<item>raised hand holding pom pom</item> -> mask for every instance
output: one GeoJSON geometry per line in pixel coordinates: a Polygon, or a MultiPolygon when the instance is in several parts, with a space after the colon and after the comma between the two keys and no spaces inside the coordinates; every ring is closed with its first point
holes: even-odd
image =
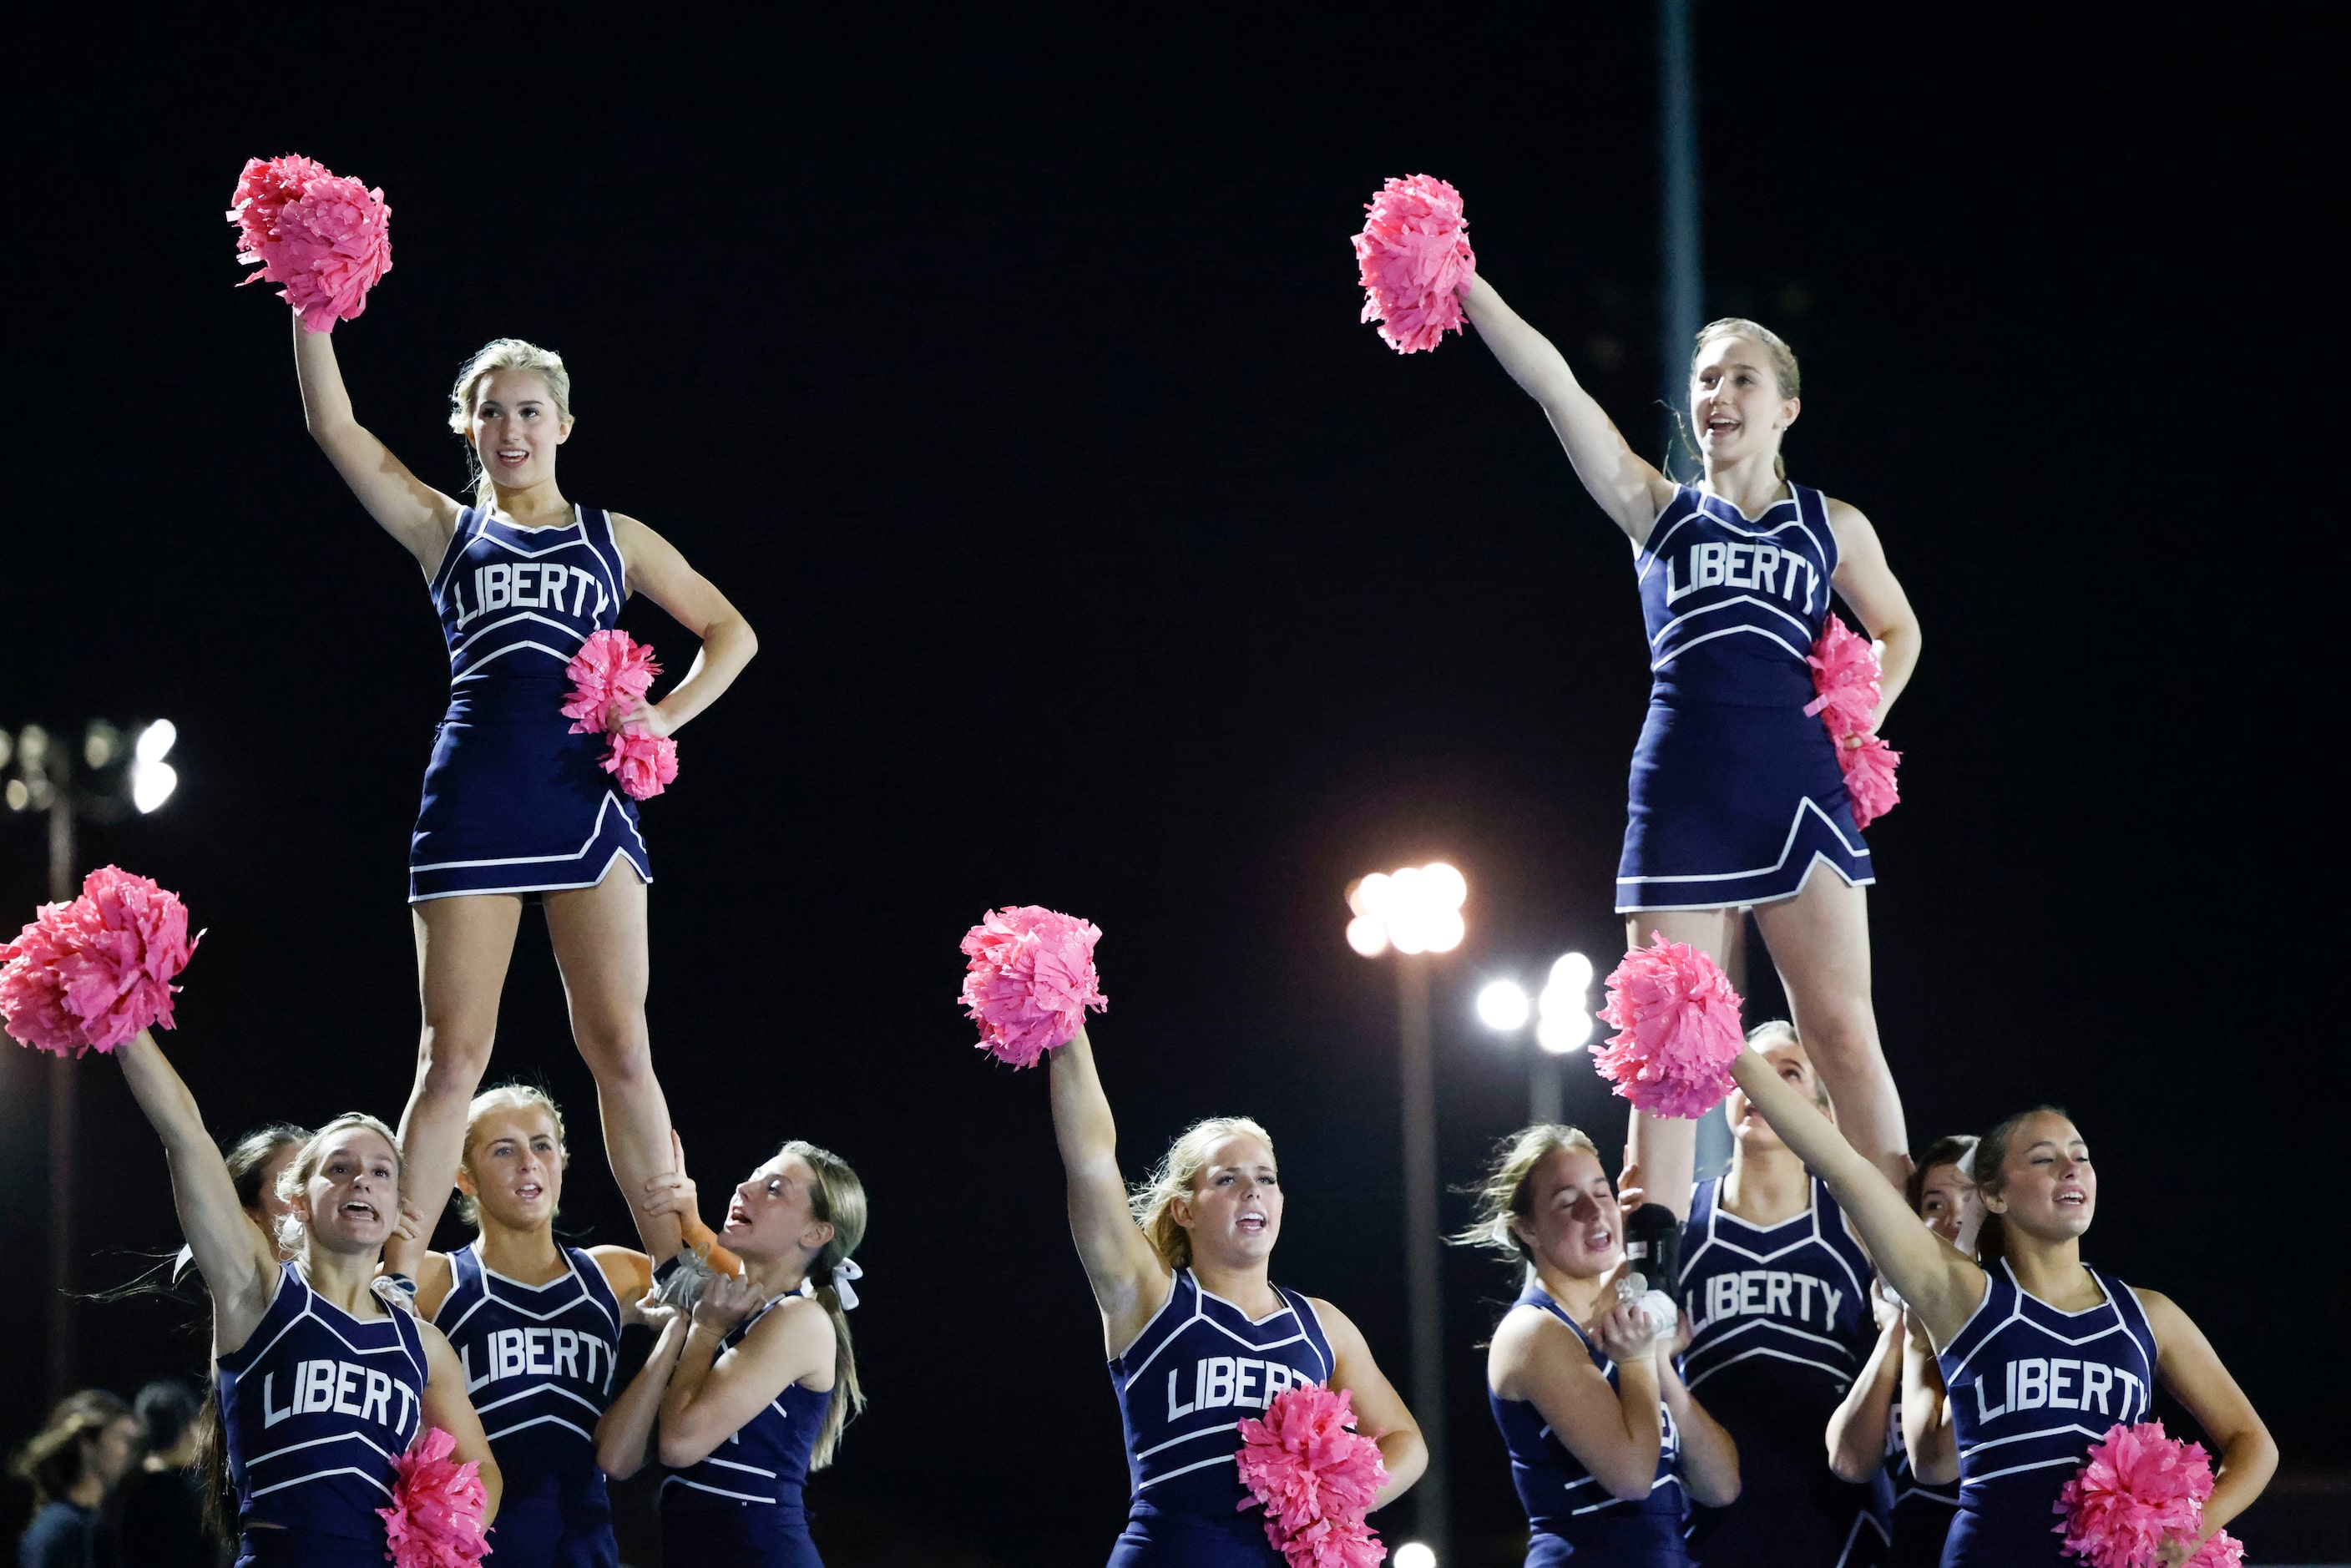
{"type": "Polygon", "coordinates": [[[960,998],[968,1016],[980,1026],[979,1047],[1016,1068],[1029,1067],[1078,1034],[1086,1010],[1107,1010],[1092,956],[1102,931],[1089,922],[1037,906],[1013,906],[992,912],[968,931],[959,946],[969,961],[960,998]]]}
{"type": "Polygon", "coordinates": [[[387,1523],[388,1559],[399,1568],[471,1568],[482,1563],[489,1549],[483,1520],[487,1493],[478,1476],[478,1462],[450,1463],[455,1442],[446,1430],[434,1427],[425,1428],[410,1449],[394,1459],[393,1506],[375,1511],[387,1523]]]}
{"type": "Polygon", "coordinates": [[[330,330],[335,319],[353,319],[363,311],[366,294],[391,267],[388,225],[389,210],[380,188],[371,190],[356,179],[336,175],[314,160],[290,154],[275,160],[249,159],[237,182],[227,220],[237,226],[240,263],[261,269],[243,281],[283,284],[279,295],[301,314],[305,327],[315,333],[330,330]]]}
{"type": "Polygon", "coordinates": [[[2065,1483],[2053,1509],[2065,1517],[2053,1531],[2064,1537],[2061,1550],[2098,1568],[2136,1568],[2154,1563],[2166,1540],[2199,1529],[2202,1508],[2215,1483],[2207,1455],[2200,1445],[2167,1437],[2159,1419],[2131,1426],[2116,1423],[2091,1448],[2081,1470],[2065,1483]]]}
{"type": "Polygon", "coordinates": [[[1432,350],[1447,330],[1460,331],[1465,317],[1457,291],[1475,276],[1475,257],[1467,237],[1460,193],[1447,183],[1425,174],[1389,179],[1367,206],[1367,224],[1351,239],[1359,263],[1359,283],[1367,296],[1361,320],[1381,322],[1379,333],[1398,353],[1432,350]]]}
{"type": "Polygon", "coordinates": [[[1246,1418],[1238,1423],[1243,1443],[1234,1461],[1243,1485],[1252,1495],[1237,1505],[1238,1511],[1261,1505],[1267,1515],[1267,1537],[1293,1568],[1375,1568],[1386,1553],[1364,1520],[1387,1476],[1376,1441],[1354,1431],[1350,1394],[1311,1385],[1294,1386],[1274,1396],[1262,1419],[1246,1418]]]}
{"type": "Polygon", "coordinates": [[[67,1056],[92,1049],[107,1052],[150,1026],[174,1028],[172,979],[184,967],[199,939],[188,936],[186,909],[179,897],[152,881],[109,865],[90,873],[78,899],[43,905],[14,941],[0,946],[0,1016],[7,1033],[29,1046],[67,1056]]]}
{"type": "Polygon", "coordinates": [[[1740,998],[1721,969],[1703,950],[1654,935],[1651,947],[1630,950],[1606,979],[1607,1003],[1598,1016],[1620,1030],[1593,1058],[1595,1070],[1639,1110],[1664,1116],[1694,1119],[1720,1101],[1733,1085],[1729,1067],[1744,1047],[1740,998]]]}
{"type": "Polygon", "coordinates": [[[1813,668],[1816,696],[1802,711],[1821,716],[1833,740],[1852,801],[1856,826],[1864,829],[1899,802],[1894,772],[1901,756],[1870,731],[1881,697],[1881,665],[1874,643],[1851,631],[1840,618],[1832,612],[1807,662],[1813,668]]]}

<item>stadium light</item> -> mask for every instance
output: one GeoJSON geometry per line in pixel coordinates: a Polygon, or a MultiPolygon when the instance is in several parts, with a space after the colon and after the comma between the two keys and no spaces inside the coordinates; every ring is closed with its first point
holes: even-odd
{"type": "Polygon", "coordinates": [[[1396,1548],[1393,1559],[1394,1568],[1437,1568],[1438,1559],[1435,1552],[1420,1541],[1404,1542],[1396,1548]]]}

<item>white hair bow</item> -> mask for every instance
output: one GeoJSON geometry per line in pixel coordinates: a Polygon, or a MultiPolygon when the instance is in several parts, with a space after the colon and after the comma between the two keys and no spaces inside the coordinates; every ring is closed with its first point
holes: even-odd
{"type": "MultiPolygon", "coordinates": [[[[859,1298],[850,1282],[862,1277],[862,1270],[852,1260],[845,1259],[834,1266],[831,1281],[843,1312],[854,1310],[859,1305],[859,1298]]],[[[817,1288],[812,1278],[804,1277],[799,1291],[801,1295],[814,1297],[817,1288]]]]}

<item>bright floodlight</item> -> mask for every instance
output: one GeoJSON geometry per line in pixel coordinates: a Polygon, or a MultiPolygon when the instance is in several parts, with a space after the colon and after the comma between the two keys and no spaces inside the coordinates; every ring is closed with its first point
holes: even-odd
{"type": "Polygon", "coordinates": [[[141,814],[152,812],[166,801],[176,789],[177,773],[168,763],[136,759],[130,771],[132,802],[141,814]]]}
{"type": "Polygon", "coordinates": [[[1594,974],[1591,961],[1581,953],[1572,952],[1562,956],[1553,963],[1548,983],[1580,997],[1587,996],[1594,974]]]}
{"type": "Polygon", "coordinates": [[[1437,1559],[1432,1548],[1419,1542],[1407,1542],[1395,1548],[1392,1561],[1395,1568],[1437,1568],[1437,1559]]]}
{"type": "Polygon", "coordinates": [[[1359,915],[1350,921],[1346,928],[1346,939],[1353,949],[1365,957],[1376,957],[1388,946],[1387,930],[1380,920],[1373,917],[1359,915]]]}
{"type": "Polygon", "coordinates": [[[1495,980],[1481,988],[1476,999],[1476,1010],[1479,1018],[1487,1027],[1501,1032],[1512,1032],[1523,1027],[1530,1017],[1531,1001],[1524,989],[1511,980],[1495,980]]]}
{"type": "Polygon", "coordinates": [[[1551,1054],[1567,1054],[1581,1049],[1589,1042],[1593,1030],[1593,1020],[1589,1015],[1579,1011],[1556,1011],[1548,1013],[1538,1021],[1535,1036],[1538,1046],[1551,1054]]]}
{"type": "Polygon", "coordinates": [[[1468,890],[1466,880],[1458,871],[1448,863],[1438,862],[1419,869],[1423,894],[1433,906],[1458,911],[1465,904],[1468,890]]]}
{"type": "Polygon", "coordinates": [[[1466,882],[1456,869],[1440,862],[1430,865],[1365,876],[1349,890],[1348,902],[1356,917],[1348,929],[1349,945],[1365,956],[1375,956],[1391,946],[1404,955],[1450,951],[1465,938],[1466,924],[1458,910],[1467,894],[1466,882]]]}
{"type": "Polygon", "coordinates": [[[176,727],[167,719],[159,719],[140,729],[134,743],[134,753],[137,760],[151,764],[161,763],[176,742],[176,727]]]}

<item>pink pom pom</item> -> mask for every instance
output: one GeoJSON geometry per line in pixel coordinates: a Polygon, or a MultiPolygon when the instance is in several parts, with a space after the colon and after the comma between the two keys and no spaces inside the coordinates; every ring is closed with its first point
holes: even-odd
{"type": "Polygon", "coordinates": [[[1447,183],[1424,174],[1389,180],[1366,208],[1370,215],[1363,231],[1351,237],[1359,264],[1359,282],[1368,294],[1361,320],[1381,322],[1380,336],[1400,353],[1434,350],[1447,330],[1459,331],[1465,318],[1457,292],[1475,276],[1475,257],[1467,237],[1460,193],[1447,183]]]}
{"type": "Polygon", "coordinates": [[[1016,1068],[1028,1068],[1079,1033],[1086,1009],[1107,1010],[1093,962],[1093,948],[1102,933],[1089,922],[1037,906],[1016,906],[990,912],[967,934],[959,947],[969,960],[961,998],[968,1016],[980,1026],[979,1047],[1016,1068]]]}
{"type": "Polygon", "coordinates": [[[1606,979],[1607,1003],[1598,1016],[1620,1030],[1593,1058],[1595,1069],[1638,1109],[1665,1116],[1696,1118],[1724,1098],[1732,1085],[1729,1067],[1745,1045],[1740,1022],[1741,1001],[1720,967],[1702,950],[1654,935],[1651,947],[1631,949],[1606,979]]]}
{"type": "Polygon", "coordinates": [[[334,174],[314,160],[292,155],[272,160],[249,160],[240,176],[227,218],[238,226],[240,262],[261,269],[245,280],[281,283],[280,296],[301,313],[306,327],[312,331],[329,331],[336,319],[353,319],[363,311],[366,294],[391,267],[387,206],[380,188],[371,190],[358,180],[334,174]]]}
{"type": "Polygon", "coordinates": [[[150,1026],[174,1028],[172,979],[184,967],[199,939],[188,936],[186,910],[180,899],[153,882],[109,865],[89,873],[79,898],[44,905],[13,942],[0,946],[0,1014],[7,1033],[28,1045],[62,1055],[110,1050],[150,1026]]]}
{"type": "Polygon", "coordinates": [[[2091,1448],[2081,1470],[2065,1483],[2053,1508],[2066,1517],[2053,1531],[2061,1534],[2064,1552],[2084,1559],[2095,1568],[2135,1568],[2151,1562],[2166,1539],[2199,1529],[2202,1506],[2215,1485],[2208,1457],[2200,1445],[2168,1437],[2159,1420],[2133,1426],[2115,1425],[2091,1448]]]}
{"type": "Polygon", "coordinates": [[[1364,1519],[1387,1477],[1376,1442],[1353,1431],[1350,1394],[1308,1385],[1294,1386],[1275,1396],[1262,1419],[1246,1418],[1238,1423],[1243,1444],[1235,1458],[1239,1478],[1251,1495],[1236,1508],[1264,1507],[1268,1539],[1292,1568],[1375,1568],[1386,1554],[1364,1519]]]}
{"type": "Polygon", "coordinates": [[[615,629],[591,632],[565,667],[573,688],[560,711],[575,721],[569,733],[603,733],[629,713],[646,694],[662,669],[650,645],[638,643],[624,632],[615,629]]]}
{"type": "Polygon", "coordinates": [[[1899,803],[1895,771],[1901,756],[1869,730],[1881,696],[1881,665],[1873,643],[1851,630],[1832,612],[1807,662],[1813,668],[1816,696],[1802,711],[1821,716],[1835,746],[1858,828],[1865,828],[1899,803]]]}
{"type": "Polygon", "coordinates": [[[394,1460],[393,1507],[375,1511],[387,1523],[388,1559],[399,1568],[474,1568],[489,1552],[483,1516],[487,1500],[476,1461],[449,1462],[455,1445],[450,1434],[438,1427],[426,1428],[409,1450],[394,1460]]]}
{"type": "Polygon", "coordinates": [[[605,771],[617,775],[622,789],[633,800],[643,800],[658,795],[678,776],[677,744],[668,737],[654,737],[638,726],[631,726],[612,736],[608,753],[601,765],[605,771]]]}
{"type": "Polygon", "coordinates": [[[2216,1532],[2189,1560],[2183,1568],[2242,1568],[2245,1550],[2243,1544],[2225,1531],[2216,1532]]]}

